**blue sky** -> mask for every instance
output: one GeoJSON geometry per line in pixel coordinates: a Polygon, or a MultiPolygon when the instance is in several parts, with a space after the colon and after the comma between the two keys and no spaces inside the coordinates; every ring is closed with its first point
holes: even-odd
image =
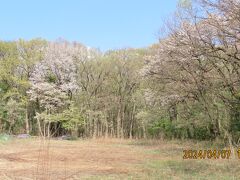
{"type": "Polygon", "coordinates": [[[158,40],[158,33],[165,19],[175,11],[177,0],[37,0],[7,0],[5,1],[1,1],[0,18],[1,25],[0,28],[0,40],[15,40],[20,38],[29,39],[40,37],[49,40],[55,40],[59,38],[63,38],[70,41],[77,41],[92,47],[99,48],[104,51],[110,49],[130,47],[145,47],[150,45],[158,40]]]}

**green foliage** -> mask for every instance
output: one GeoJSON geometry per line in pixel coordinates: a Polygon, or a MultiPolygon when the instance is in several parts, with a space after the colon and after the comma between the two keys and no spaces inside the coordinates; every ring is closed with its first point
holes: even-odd
{"type": "Polygon", "coordinates": [[[57,81],[57,79],[56,74],[55,76],[52,72],[48,72],[48,73],[46,77],[46,82],[51,83],[56,83],[57,81]]]}
{"type": "Polygon", "coordinates": [[[61,113],[50,115],[50,121],[55,122],[59,122],[61,123],[63,128],[70,131],[75,130],[79,128],[84,125],[84,120],[83,116],[76,107],[75,108],[73,104],[71,104],[69,108],[65,110],[61,113]]]}
{"type": "Polygon", "coordinates": [[[161,119],[157,121],[150,127],[149,128],[148,130],[149,134],[156,137],[156,136],[158,137],[162,135],[166,137],[166,138],[170,138],[174,137],[175,129],[174,125],[173,124],[169,119],[164,118],[162,119],[161,119]]]}
{"type": "Polygon", "coordinates": [[[238,42],[236,27],[238,21],[239,7],[225,1],[212,1],[212,5],[205,2],[205,6],[212,10],[208,13],[195,13],[195,1],[187,0],[179,0],[177,18],[175,23],[169,23],[169,35],[153,46],[145,49],[128,49],[114,50],[103,53],[76,43],[60,42],[49,42],[39,39],[27,41],[21,39],[15,42],[6,42],[0,41],[0,110],[1,132],[16,133],[27,129],[27,121],[32,129],[38,129],[39,134],[54,134],[48,131],[57,131],[57,135],[72,132],[89,137],[105,136],[120,137],[146,137],[182,138],[187,138],[203,140],[222,138],[229,133],[229,141],[240,142],[240,123],[239,56],[238,45],[233,43],[238,42]],[[197,17],[203,15],[203,19],[197,17]]]}
{"type": "Polygon", "coordinates": [[[5,82],[4,81],[0,81],[0,94],[3,93],[4,93],[9,89],[9,85],[5,82]]]}
{"type": "Polygon", "coordinates": [[[208,128],[207,127],[203,127],[199,126],[200,127],[195,127],[194,130],[192,138],[198,140],[209,140],[213,137],[212,136],[208,128]]]}
{"type": "Polygon", "coordinates": [[[206,126],[189,124],[180,125],[182,124],[176,121],[171,121],[170,119],[166,118],[161,118],[158,120],[154,121],[151,126],[149,126],[148,130],[149,134],[153,137],[175,138],[184,139],[188,138],[192,139],[201,140],[210,140],[212,137],[211,133],[208,127],[211,125],[206,126]]]}
{"type": "Polygon", "coordinates": [[[11,136],[7,134],[0,134],[0,143],[6,142],[10,140],[11,140],[11,136]]]}
{"type": "Polygon", "coordinates": [[[240,97],[238,102],[233,104],[231,109],[230,118],[230,131],[233,137],[234,144],[235,143],[239,143],[240,137],[240,97]]]}

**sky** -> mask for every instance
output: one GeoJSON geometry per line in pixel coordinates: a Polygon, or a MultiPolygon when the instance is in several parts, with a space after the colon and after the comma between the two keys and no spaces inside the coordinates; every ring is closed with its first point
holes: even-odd
{"type": "Polygon", "coordinates": [[[159,31],[163,25],[165,19],[167,19],[176,9],[177,0],[37,0],[7,0],[1,1],[0,8],[0,40],[16,40],[20,38],[28,40],[35,38],[43,38],[47,40],[53,41],[60,38],[72,41],[76,41],[82,43],[87,46],[98,48],[103,51],[111,49],[128,48],[137,48],[146,47],[158,41],[159,31]]]}

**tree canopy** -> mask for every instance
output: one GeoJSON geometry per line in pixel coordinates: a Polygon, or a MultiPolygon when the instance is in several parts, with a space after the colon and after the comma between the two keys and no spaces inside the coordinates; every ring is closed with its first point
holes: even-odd
{"type": "Polygon", "coordinates": [[[166,37],[160,39],[158,43],[147,48],[137,49],[129,48],[110,51],[103,53],[96,49],[87,47],[79,43],[62,40],[51,42],[40,39],[34,39],[29,41],[21,40],[9,42],[0,41],[0,131],[14,134],[26,132],[34,135],[55,136],[70,134],[76,136],[97,138],[102,137],[133,138],[186,138],[203,140],[220,139],[234,145],[238,144],[240,140],[240,15],[240,4],[238,0],[224,0],[220,1],[200,0],[198,1],[179,1],[179,6],[175,17],[167,25],[168,33],[166,37]]]}

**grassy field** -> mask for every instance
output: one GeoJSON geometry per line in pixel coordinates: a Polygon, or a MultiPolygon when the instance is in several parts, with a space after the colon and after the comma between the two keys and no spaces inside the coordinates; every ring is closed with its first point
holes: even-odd
{"type": "Polygon", "coordinates": [[[182,142],[176,141],[164,141],[122,140],[111,139],[85,140],[70,141],[64,140],[57,140],[43,141],[39,139],[13,139],[6,142],[2,142],[0,146],[0,179],[90,179],[166,179],[240,179],[240,161],[237,157],[229,159],[195,160],[183,160],[183,149],[202,149],[211,148],[205,143],[182,142]]]}

